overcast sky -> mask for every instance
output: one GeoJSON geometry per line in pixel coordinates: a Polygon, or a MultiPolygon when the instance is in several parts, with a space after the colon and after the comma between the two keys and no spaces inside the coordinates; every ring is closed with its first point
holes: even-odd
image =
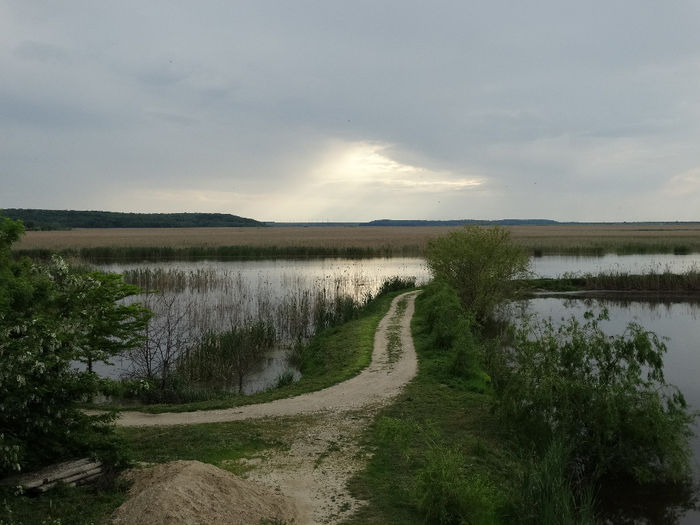
{"type": "Polygon", "coordinates": [[[562,220],[700,220],[700,3],[696,0],[490,1],[316,1],[0,0],[0,207],[160,212],[181,211],[221,212],[274,221],[346,221],[378,219],[547,218],[562,220]]]}

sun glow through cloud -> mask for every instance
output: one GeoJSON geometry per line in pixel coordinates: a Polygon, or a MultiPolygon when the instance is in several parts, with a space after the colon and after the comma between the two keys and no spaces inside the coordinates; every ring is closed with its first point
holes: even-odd
{"type": "Polygon", "coordinates": [[[315,176],[325,185],[344,185],[355,188],[363,186],[408,191],[434,192],[458,191],[480,186],[485,182],[479,177],[466,178],[444,171],[437,171],[396,161],[389,156],[389,146],[364,142],[347,145],[315,170],[315,176]]]}

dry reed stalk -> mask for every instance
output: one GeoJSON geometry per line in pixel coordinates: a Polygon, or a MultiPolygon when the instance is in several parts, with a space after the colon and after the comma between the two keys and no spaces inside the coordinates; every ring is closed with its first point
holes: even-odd
{"type": "MultiPolygon", "coordinates": [[[[420,252],[428,241],[458,228],[450,226],[406,227],[339,227],[208,228],[118,229],[78,229],[67,231],[47,231],[27,232],[20,242],[16,243],[15,249],[49,249],[54,250],[101,246],[124,247],[140,247],[163,246],[176,248],[225,246],[310,247],[357,247],[402,249],[410,246],[420,252]]],[[[658,225],[617,224],[590,225],[514,226],[508,227],[517,243],[530,247],[555,247],[586,246],[594,244],[622,244],[626,243],[691,245],[700,247],[700,224],[658,225]]]]}

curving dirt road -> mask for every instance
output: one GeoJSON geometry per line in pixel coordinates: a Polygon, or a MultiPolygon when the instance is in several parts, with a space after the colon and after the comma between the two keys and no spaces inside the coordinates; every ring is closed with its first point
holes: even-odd
{"type": "Polygon", "coordinates": [[[410,329],[410,322],[413,315],[416,291],[400,295],[394,299],[388,312],[379,324],[375,336],[371,364],[357,376],[347,381],[322,390],[272,402],[229,409],[183,413],[148,414],[135,412],[124,412],[116,424],[126,426],[193,424],[270,417],[312,416],[295,432],[287,437],[289,449],[281,451],[267,451],[256,457],[242,460],[246,467],[252,467],[248,477],[292,498],[298,510],[298,524],[327,524],[340,522],[364,504],[351,496],[346,486],[349,479],[364,466],[367,458],[358,443],[363,431],[376,415],[379,409],[392,400],[417,373],[417,360],[410,329]]]}

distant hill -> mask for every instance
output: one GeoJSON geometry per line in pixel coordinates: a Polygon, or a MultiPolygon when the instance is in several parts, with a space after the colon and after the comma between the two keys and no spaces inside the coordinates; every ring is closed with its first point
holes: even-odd
{"type": "Polygon", "coordinates": [[[620,221],[616,222],[602,221],[587,221],[583,222],[573,221],[559,221],[547,219],[509,219],[487,220],[471,219],[449,220],[404,220],[380,219],[367,222],[279,222],[269,221],[264,224],[273,227],[315,227],[338,226],[352,227],[357,226],[398,227],[443,226],[461,226],[466,225],[489,226],[555,226],[570,225],[574,226],[591,225],[634,225],[638,226],[681,225],[699,225],[700,221],[620,221]]]}
{"type": "Polygon", "coordinates": [[[401,226],[405,227],[420,226],[450,226],[473,225],[548,225],[565,224],[553,220],[543,219],[518,219],[484,220],[465,219],[459,220],[404,220],[380,219],[367,222],[279,222],[269,221],[264,224],[275,227],[310,227],[333,226],[401,226]]]}
{"type": "Polygon", "coordinates": [[[33,209],[3,209],[0,213],[14,220],[21,220],[27,230],[64,230],[74,228],[167,228],[190,227],[235,227],[264,226],[264,223],[230,214],[208,213],[131,213],[96,211],[55,210],[33,209]]]}
{"type": "Polygon", "coordinates": [[[508,226],[517,225],[550,225],[561,224],[556,221],[545,219],[511,219],[489,220],[475,220],[471,219],[457,220],[399,220],[382,219],[371,221],[365,224],[368,226],[450,226],[473,225],[487,225],[491,226],[496,225],[508,226]]]}

